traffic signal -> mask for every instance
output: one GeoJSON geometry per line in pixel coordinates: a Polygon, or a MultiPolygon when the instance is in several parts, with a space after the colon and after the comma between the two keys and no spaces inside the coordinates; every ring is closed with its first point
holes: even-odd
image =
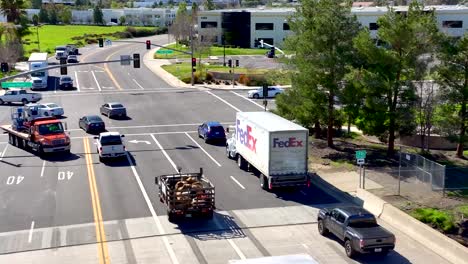
{"type": "Polygon", "coordinates": [[[146,42],[146,49],[149,50],[151,49],[151,42],[152,41],[148,40],[146,42]]]}
{"type": "Polygon", "coordinates": [[[2,72],[4,73],[9,71],[9,67],[8,63],[4,62],[2,62],[1,65],[1,72],[2,72]]]}
{"type": "MultiPolygon", "coordinates": [[[[63,75],[67,75],[67,67],[65,66],[61,67],[60,68],[60,74],[63,75]]],[[[67,63],[67,59],[65,58],[60,58],[60,64],[62,65],[66,65],[67,63]]]]}
{"type": "Polygon", "coordinates": [[[136,68],[140,68],[140,54],[133,54],[133,67],[136,68]]]}
{"type": "Polygon", "coordinates": [[[272,56],[274,57],[275,55],[275,47],[271,47],[270,50],[272,56]]]}
{"type": "Polygon", "coordinates": [[[236,60],[236,67],[239,67],[239,60],[236,60]]]}
{"type": "Polygon", "coordinates": [[[258,39],[255,39],[254,42],[254,47],[258,47],[259,45],[260,44],[258,39]]]}
{"type": "Polygon", "coordinates": [[[104,42],[103,38],[99,38],[98,40],[99,44],[99,47],[103,47],[104,46],[104,42]]]}
{"type": "Polygon", "coordinates": [[[232,61],[230,58],[228,61],[228,67],[232,67],[232,61]]]}
{"type": "Polygon", "coordinates": [[[268,96],[268,85],[267,84],[263,84],[263,98],[267,98],[268,96]]]}
{"type": "Polygon", "coordinates": [[[192,67],[196,67],[196,58],[192,58],[192,67]]]}

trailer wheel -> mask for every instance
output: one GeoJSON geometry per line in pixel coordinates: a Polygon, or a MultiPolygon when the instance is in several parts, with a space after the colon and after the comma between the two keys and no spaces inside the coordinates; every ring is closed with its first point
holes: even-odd
{"type": "Polygon", "coordinates": [[[24,98],[21,100],[23,104],[24,105],[28,104],[28,100],[25,98],[24,98]]]}
{"type": "Polygon", "coordinates": [[[4,102],[1,98],[0,100],[0,105],[3,105],[4,103],[4,102]]]}
{"type": "Polygon", "coordinates": [[[18,148],[19,148],[23,149],[24,147],[24,140],[19,138],[17,140],[17,144],[18,148]]]}
{"type": "Polygon", "coordinates": [[[246,160],[240,155],[238,155],[238,165],[241,170],[246,170],[246,160]]]}
{"type": "Polygon", "coordinates": [[[11,145],[15,146],[16,148],[17,144],[17,137],[13,135],[12,138],[11,145]]]}
{"type": "Polygon", "coordinates": [[[260,178],[260,185],[263,190],[267,191],[269,190],[268,187],[268,182],[267,177],[264,177],[266,176],[262,173],[259,178],[260,178]]]}
{"type": "Polygon", "coordinates": [[[173,222],[171,223],[175,222],[176,218],[174,214],[170,212],[167,212],[168,216],[168,218],[169,222],[173,222]]]}

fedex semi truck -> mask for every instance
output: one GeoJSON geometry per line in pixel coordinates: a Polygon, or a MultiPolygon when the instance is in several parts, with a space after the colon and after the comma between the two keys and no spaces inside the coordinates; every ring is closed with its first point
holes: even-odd
{"type": "Polygon", "coordinates": [[[265,190],[270,190],[276,187],[295,186],[301,186],[310,185],[310,179],[308,173],[308,130],[288,120],[269,112],[238,112],[236,115],[236,124],[231,136],[227,141],[226,146],[227,157],[236,159],[239,167],[244,170],[248,170],[258,174],[260,181],[260,186],[265,190]]]}
{"type": "MultiPolygon", "coordinates": [[[[34,90],[47,89],[48,81],[48,70],[43,70],[45,71],[39,71],[31,73],[32,89],[34,90]]],[[[38,70],[36,69],[44,68],[48,66],[47,53],[31,53],[30,57],[28,61],[29,65],[29,70],[38,70]]]]}

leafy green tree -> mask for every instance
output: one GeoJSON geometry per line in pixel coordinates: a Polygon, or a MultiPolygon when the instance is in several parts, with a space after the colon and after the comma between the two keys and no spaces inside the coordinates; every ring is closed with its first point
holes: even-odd
{"type": "Polygon", "coordinates": [[[125,16],[121,16],[120,18],[119,16],[119,21],[120,25],[124,25],[126,22],[126,17],[125,16]]]}
{"type": "Polygon", "coordinates": [[[39,11],[38,16],[39,18],[39,22],[42,23],[48,23],[49,21],[49,15],[46,9],[42,8],[39,11]]]}
{"type": "Polygon", "coordinates": [[[387,155],[392,156],[394,152],[394,144],[397,131],[401,134],[408,134],[413,132],[415,128],[414,105],[416,100],[415,89],[412,81],[415,77],[415,70],[418,58],[431,49],[430,44],[436,41],[438,32],[433,13],[424,13],[423,8],[416,2],[410,4],[408,13],[397,13],[392,9],[385,15],[378,20],[378,39],[385,43],[385,47],[377,47],[367,30],[361,32],[355,40],[355,46],[359,53],[366,60],[366,66],[357,70],[354,77],[364,86],[365,102],[360,114],[356,121],[356,125],[367,134],[375,135],[388,144],[387,155]]]}
{"type": "Polygon", "coordinates": [[[42,5],[42,0],[32,0],[32,8],[35,9],[40,9],[42,5]]]}
{"type": "Polygon", "coordinates": [[[159,6],[161,7],[165,6],[164,5],[162,1],[159,1],[159,6]]]}
{"type": "Polygon", "coordinates": [[[347,74],[354,59],[354,52],[352,40],[360,30],[359,24],[355,17],[351,15],[350,3],[331,0],[303,0],[295,15],[295,19],[289,19],[290,28],[295,34],[286,40],[286,49],[294,51],[296,55],[291,60],[292,66],[297,70],[292,79],[292,89],[296,89],[308,100],[312,107],[324,110],[316,114],[314,122],[321,121],[326,117],[327,133],[327,145],[333,147],[333,134],[335,123],[335,99],[340,96],[345,75],[347,74]]]}
{"type": "Polygon", "coordinates": [[[39,16],[36,14],[35,13],[32,17],[32,20],[33,24],[37,26],[39,23],[39,16]]]}
{"type": "Polygon", "coordinates": [[[72,12],[70,8],[66,6],[61,10],[60,17],[61,21],[65,24],[70,24],[72,19],[72,12]]]}
{"type": "Polygon", "coordinates": [[[468,112],[467,108],[468,100],[468,32],[461,39],[455,39],[447,36],[443,39],[441,47],[438,53],[438,57],[441,62],[437,70],[438,75],[437,77],[438,81],[441,85],[441,93],[445,101],[448,106],[444,109],[447,117],[451,121],[441,122],[438,123],[444,127],[458,127],[457,133],[452,128],[449,134],[458,142],[456,153],[457,157],[463,157],[464,144],[468,141],[467,131],[468,123],[468,112]]]}
{"type": "Polygon", "coordinates": [[[0,6],[1,12],[5,17],[6,15],[7,22],[10,23],[19,24],[20,22],[21,16],[26,15],[26,11],[24,10],[25,6],[25,4],[24,0],[3,0],[1,1],[0,2],[0,6]]]}
{"type": "Polygon", "coordinates": [[[188,15],[187,6],[186,2],[182,1],[183,2],[179,2],[178,9],[176,15],[177,16],[184,16],[188,15]]]}
{"type": "Polygon", "coordinates": [[[93,10],[93,20],[96,25],[102,25],[104,24],[103,15],[102,11],[99,5],[96,5],[93,10]]]}
{"type": "Polygon", "coordinates": [[[172,8],[175,4],[174,0],[170,0],[167,2],[167,6],[170,8],[172,8]]]}
{"type": "Polygon", "coordinates": [[[49,11],[49,23],[53,25],[56,25],[58,22],[58,16],[57,11],[55,7],[52,7],[49,11]]]}
{"type": "Polygon", "coordinates": [[[213,0],[205,0],[203,4],[205,9],[208,10],[214,10],[216,8],[214,3],[213,0]]]}

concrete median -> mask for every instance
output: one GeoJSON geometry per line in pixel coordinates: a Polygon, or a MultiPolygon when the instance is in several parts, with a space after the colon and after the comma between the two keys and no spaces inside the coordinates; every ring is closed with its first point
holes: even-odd
{"type": "Polygon", "coordinates": [[[468,249],[457,242],[453,240],[434,229],[421,222],[407,214],[373,194],[363,189],[357,189],[357,196],[363,203],[363,207],[372,213],[401,231],[415,240],[429,248],[452,263],[457,264],[467,263],[468,259],[468,249]]]}

